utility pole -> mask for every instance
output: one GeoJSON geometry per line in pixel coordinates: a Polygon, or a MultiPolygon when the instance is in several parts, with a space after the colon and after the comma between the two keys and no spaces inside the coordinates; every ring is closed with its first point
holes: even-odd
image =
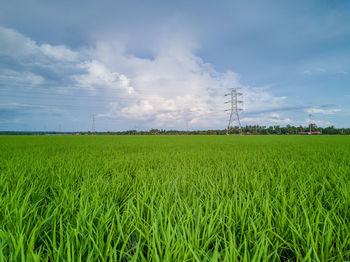
{"type": "Polygon", "coordinates": [[[224,95],[226,96],[230,96],[230,100],[224,103],[226,104],[230,104],[230,108],[225,110],[226,111],[230,111],[230,116],[227,128],[227,130],[226,134],[229,135],[229,130],[233,123],[233,122],[237,122],[239,127],[240,133],[241,135],[242,133],[242,128],[239,115],[239,112],[244,110],[241,108],[241,104],[244,102],[241,100],[243,93],[238,92],[239,89],[242,89],[240,88],[231,88],[230,91],[230,93],[224,95]]]}
{"type": "Polygon", "coordinates": [[[92,133],[95,133],[95,114],[92,114],[92,133]]]}
{"type": "Polygon", "coordinates": [[[309,117],[309,134],[311,135],[312,130],[312,126],[311,119],[312,114],[310,112],[309,117]]]}

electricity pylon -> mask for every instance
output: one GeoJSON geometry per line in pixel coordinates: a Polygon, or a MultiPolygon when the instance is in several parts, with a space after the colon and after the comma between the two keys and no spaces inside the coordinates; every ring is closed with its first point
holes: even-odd
{"type": "Polygon", "coordinates": [[[311,136],[312,128],[312,120],[311,119],[312,115],[310,112],[309,117],[309,133],[311,136]]]}
{"type": "Polygon", "coordinates": [[[230,93],[224,95],[226,96],[230,96],[230,100],[224,103],[226,104],[230,104],[231,106],[230,108],[225,110],[226,111],[230,111],[230,116],[227,128],[227,133],[226,131],[227,136],[229,134],[229,130],[233,123],[233,122],[237,122],[241,135],[242,133],[242,128],[240,120],[239,112],[244,110],[240,107],[243,102],[244,101],[240,100],[243,95],[244,94],[237,91],[242,88],[231,88],[230,91],[230,93]]]}
{"type": "Polygon", "coordinates": [[[92,133],[95,133],[95,114],[92,114],[92,133]]]}

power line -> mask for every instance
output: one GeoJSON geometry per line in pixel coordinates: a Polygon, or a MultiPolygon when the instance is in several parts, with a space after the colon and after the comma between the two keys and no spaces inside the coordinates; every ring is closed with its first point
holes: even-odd
{"type": "MultiPolygon", "coordinates": [[[[126,92],[129,91],[125,88],[117,87],[111,87],[109,88],[105,87],[101,87],[79,86],[66,86],[66,87],[58,85],[49,84],[45,84],[45,86],[25,85],[27,84],[13,83],[9,84],[0,82],[0,87],[8,89],[12,87],[16,87],[30,89],[30,91],[40,90],[45,91],[90,91],[90,92],[94,91],[98,92],[99,91],[105,92],[122,91],[126,92]]],[[[132,90],[136,93],[142,93],[151,91],[155,92],[159,92],[159,89],[150,89],[152,88],[142,89],[139,88],[132,90]]],[[[166,91],[170,91],[172,90],[168,90],[166,91]]]]}
{"type": "MultiPolygon", "coordinates": [[[[21,107],[24,109],[31,107],[36,110],[44,110],[47,112],[48,109],[52,110],[65,111],[81,111],[86,112],[87,110],[86,106],[90,106],[89,105],[79,106],[75,104],[48,104],[34,103],[14,102],[10,102],[6,105],[16,107],[21,107]]],[[[213,111],[207,113],[196,116],[194,116],[194,118],[199,119],[210,119],[217,120],[219,115],[219,111],[213,111]]],[[[105,111],[109,108],[105,108],[98,106],[93,106],[92,105],[91,110],[105,111]]],[[[0,106],[2,105],[0,102],[0,106]]],[[[111,117],[110,120],[112,120],[111,117]]],[[[95,117],[96,119],[96,114],[95,117]]]]}
{"type": "MultiPolygon", "coordinates": [[[[35,96],[36,95],[51,96],[56,99],[61,99],[59,98],[66,99],[79,99],[83,98],[92,99],[95,101],[108,101],[114,99],[113,94],[108,94],[108,96],[112,98],[109,99],[105,97],[104,97],[93,95],[70,94],[49,93],[35,92],[33,92],[29,93],[21,92],[21,94],[26,94],[28,95],[9,94],[5,94],[1,93],[0,96],[3,97],[9,97],[30,98],[34,98],[29,95],[35,96]]],[[[129,97],[124,96],[120,96],[120,94],[115,94],[116,98],[120,99],[122,101],[126,101],[135,100],[135,97],[132,95],[136,95],[139,93],[135,94],[137,93],[133,94],[130,94],[129,97]]],[[[155,95],[149,95],[139,94],[143,97],[150,97],[154,99],[155,95]]],[[[170,98],[163,97],[162,98],[168,99],[170,98]]]]}

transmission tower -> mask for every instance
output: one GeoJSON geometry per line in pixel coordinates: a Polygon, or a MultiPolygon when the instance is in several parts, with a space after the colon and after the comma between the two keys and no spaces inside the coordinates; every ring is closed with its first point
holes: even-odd
{"type": "Polygon", "coordinates": [[[312,120],[311,119],[312,115],[310,112],[309,117],[309,133],[311,136],[312,128],[312,120]]]}
{"type": "Polygon", "coordinates": [[[230,127],[232,127],[233,122],[237,122],[237,123],[239,127],[240,133],[242,133],[242,128],[239,115],[239,112],[243,110],[241,106],[241,105],[243,102],[241,99],[243,95],[243,93],[238,92],[240,88],[231,88],[230,91],[230,93],[224,95],[226,96],[230,96],[230,100],[224,103],[226,104],[230,104],[230,108],[225,110],[226,111],[230,111],[230,116],[227,128],[227,131],[226,133],[228,136],[230,127]]]}
{"type": "Polygon", "coordinates": [[[92,114],[92,133],[95,133],[95,114],[92,114]]]}

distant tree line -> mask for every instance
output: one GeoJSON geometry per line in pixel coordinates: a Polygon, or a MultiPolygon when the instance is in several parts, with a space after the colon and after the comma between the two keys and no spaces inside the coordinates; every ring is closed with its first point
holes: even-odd
{"type": "MultiPolygon", "coordinates": [[[[141,131],[133,130],[121,131],[113,132],[115,131],[99,132],[50,132],[32,131],[34,132],[24,131],[0,131],[0,135],[226,135],[226,129],[222,130],[205,130],[187,131],[175,130],[155,129],[151,129],[148,131],[141,131]]],[[[305,133],[309,132],[310,127],[296,126],[289,125],[282,127],[278,125],[273,126],[247,125],[240,130],[237,126],[230,129],[228,134],[263,135],[293,135],[305,133]]],[[[333,126],[322,128],[312,124],[310,129],[314,132],[318,130],[320,134],[331,135],[350,135],[350,128],[336,128],[333,126]]]]}

